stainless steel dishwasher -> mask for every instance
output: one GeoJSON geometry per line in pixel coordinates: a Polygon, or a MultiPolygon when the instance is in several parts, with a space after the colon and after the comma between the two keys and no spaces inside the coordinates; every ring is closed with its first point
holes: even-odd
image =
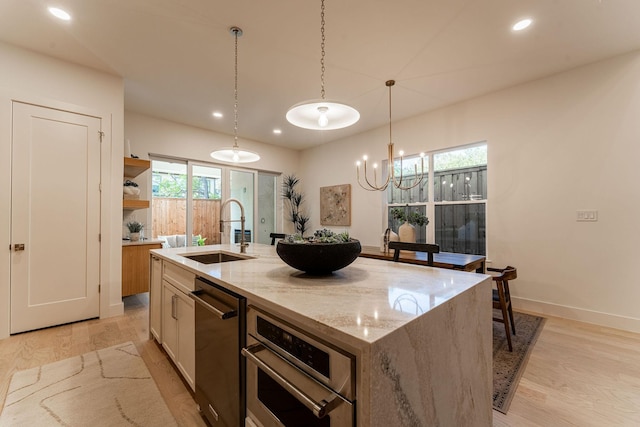
{"type": "Polygon", "coordinates": [[[213,427],[237,427],[244,422],[245,412],[245,362],[240,353],[246,342],[246,299],[205,279],[196,277],[195,290],[190,295],[196,301],[195,312],[195,370],[195,398],[201,413],[213,427]]]}

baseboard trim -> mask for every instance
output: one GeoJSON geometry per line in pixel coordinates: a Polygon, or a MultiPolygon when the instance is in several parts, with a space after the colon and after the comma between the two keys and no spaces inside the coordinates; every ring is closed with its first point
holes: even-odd
{"type": "Polygon", "coordinates": [[[516,297],[512,295],[513,308],[536,313],[564,318],[602,326],[614,328],[636,333],[640,333],[640,319],[636,318],[622,316],[562,305],[516,297]]]}
{"type": "Polygon", "coordinates": [[[121,302],[119,303],[110,305],[107,312],[103,316],[101,312],[101,314],[100,318],[105,318],[117,316],[124,314],[124,304],[125,303],[121,302]]]}

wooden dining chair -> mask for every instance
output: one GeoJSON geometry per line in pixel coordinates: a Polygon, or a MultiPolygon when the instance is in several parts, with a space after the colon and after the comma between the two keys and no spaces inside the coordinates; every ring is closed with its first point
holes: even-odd
{"type": "Polygon", "coordinates": [[[440,247],[436,244],[417,243],[401,242],[393,241],[388,243],[389,250],[394,250],[393,261],[398,262],[399,260],[400,251],[403,250],[427,253],[427,262],[429,266],[433,266],[434,259],[433,254],[440,252],[440,247]]]}
{"type": "Polygon", "coordinates": [[[271,243],[271,245],[275,245],[276,238],[277,239],[282,239],[286,237],[286,234],[282,233],[270,233],[271,243]]]}
{"type": "Polygon", "coordinates": [[[513,351],[511,336],[512,331],[514,336],[516,334],[509,288],[509,281],[513,280],[517,278],[517,268],[510,266],[501,269],[488,267],[486,271],[500,273],[491,277],[496,285],[496,289],[493,289],[492,299],[493,301],[493,308],[501,310],[502,318],[493,317],[494,321],[502,322],[505,326],[505,330],[509,349],[509,351],[513,351]]]}

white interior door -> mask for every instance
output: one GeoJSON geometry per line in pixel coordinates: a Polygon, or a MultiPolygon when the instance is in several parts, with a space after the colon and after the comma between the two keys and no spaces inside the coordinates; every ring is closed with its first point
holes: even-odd
{"type": "Polygon", "coordinates": [[[12,137],[11,276],[11,334],[95,317],[99,315],[100,152],[100,118],[14,102],[12,137]]]}

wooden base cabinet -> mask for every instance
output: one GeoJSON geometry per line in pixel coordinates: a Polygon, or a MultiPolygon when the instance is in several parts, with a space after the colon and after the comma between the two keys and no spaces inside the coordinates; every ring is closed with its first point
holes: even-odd
{"type": "Polygon", "coordinates": [[[149,244],[127,245],[122,247],[122,297],[150,291],[149,290],[150,268],[149,259],[149,249],[161,249],[162,243],[151,243],[149,244]]]}

